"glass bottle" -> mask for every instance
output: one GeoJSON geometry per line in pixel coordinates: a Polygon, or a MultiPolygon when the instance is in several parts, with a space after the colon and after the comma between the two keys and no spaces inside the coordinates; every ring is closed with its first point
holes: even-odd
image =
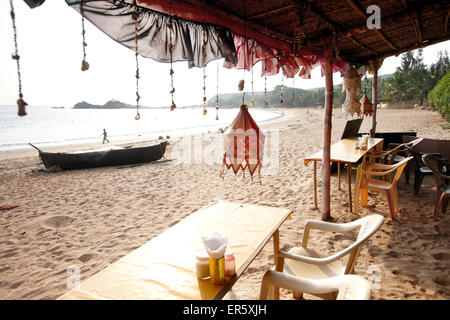
{"type": "Polygon", "coordinates": [[[205,250],[201,250],[197,252],[196,257],[196,271],[197,277],[203,279],[207,279],[210,277],[209,258],[208,254],[205,250]]]}
{"type": "Polygon", "coordinates": [[[221,258],[217,259],[213,259],[209,258],[210,275],[210,279],[213,284],[220,285],[224,283],[225,281],[225,258],[223,255],[221,258]]]}
{"type": "Polygon", "coordinates": [[[227,252],[225,255],[225,274],[229,276],[233,276],[235,273],[236,272],[235,268],[235,258],[233,253],[231,252],[227,252]]]}

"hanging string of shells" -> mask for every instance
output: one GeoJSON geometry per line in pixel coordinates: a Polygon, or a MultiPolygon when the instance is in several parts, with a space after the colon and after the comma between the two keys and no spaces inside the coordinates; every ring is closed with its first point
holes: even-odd
{"type": "Polygon", "coordinates": [[[281,86],[280,95],[280,104],[283,104],[284,100],[283,98],[284,92],[284,75],[282,74],[281,86]]]}
{"type": "MultiPolygon", "coordinates": [[[[268,104],[267,95],[267,48],[264,44],[264,106],[266,106],[267,107],[269,103],[268,104]]],[[[265,31],[267,34],[268,30],[267,19],[265,19],[265,31]]],[[[266,8],[266,1],[265,3],[265,10],[266,8]]]]}
{"type": "Polygon", "coordinates": [[[174,76],[173,63],[173,49],[172,34],[173,30],[172,15],[172,1],[170,0],[169,3],[169,22],[167,25],[168,30],[169,34],[169,41],[168,50],[170,54],[170,70],[169,72],[171,80],[171,92],[170,90],[171,98],[171,103],[170,110],[173,111],[176,107],[176,105],[174,101],[174,94],[175,92],[173,74],[174,76]]]}
{"type": "Polygon", "coordinates": [[[206,49],[206,26],[204,25],[202,25],[203,31],[203,36],[202,53],[203,73],[203,115],[205,115],[207,114],[206,103],[207,99],[206,94],[206,49]]]}
{"type": "Polygon", "coordinates": [[[19,99],[17,100],[18,110],[18,114],[19,116],[23,116],[27,115],[25,107],[28,105],[23,99],[22,86],[21,74],[20,67],[20,58],[18,50],[17,35],[17,31],[15,21],[15,13],[13,4],[13,0],[10,0],[10,5],[11,9],[10,13],[12,20],[13,29],[14,37],[15,51],[11,59],[16,60],[18,79],[18,91],[19,99]]]}
{"type": "Polygon", "coordinates": [[[254,62],[253,58],[254,52],[254,44],[252,40],[251,45],[251,93],[250,106],[254,106],[255,105],[254,90],[254,81],[253,66],[254,62]]]}
{"type": "Polygon", "coordinates": [[[207,99],[206,94],[206,55],[207,57],[206,48],[206,34],[205,13],[205,7],[204,0],[202,2],[203,15],[202,24],[202,54],[203,74],[203,113],[204,117],[207,113],[206,104],[207,99]]]}
{"type": "Polygon", "coordinates": [[[219,120],[219,63],[217,63],[217,71],[216,88],[216,120],[219,120]]]}
{"type": "Polygon", "coordinates": [[[267,93],[267,57],[267,49],[268,48],[264,47],[264,106],[268,106],[267,93]]]}
{"type": "Polygon", "coordinates": [[[82,26],[82,46],[83,56],[81,68],[81,71],[87,71],[89,68],[89,64],[86,60],[86,49],[87,45],[85,37],[85,33],[84,12],[84,0],[81,0],[80,5],[80,10],[82,26]]]}
{"type": "MultiPolygon", "coordinates": [[[[294,29],[294,44],[293,55],[295,59],[296,54],[296,50],[297,32],[297,22],[296,25],[294,29]]],[[[292,80],[292,105],[294,105],[295,101],[295,73],[292,80]]]]}
{"type": "Polygon", "coordinates": [[[135,28],[135,50],[136,72],[136,76],[135,74],[136,80],[136,113],[135,120],[139,120],[140,119],[139,108],[139,102],[140,98],[139,91],[139,81],[140,77],[138,53],[138,20],[139,14],[138,16],[137,1],[133,0],[133,5],[134,11],[132,15],[132,19],[134,20],[135,28]]]}

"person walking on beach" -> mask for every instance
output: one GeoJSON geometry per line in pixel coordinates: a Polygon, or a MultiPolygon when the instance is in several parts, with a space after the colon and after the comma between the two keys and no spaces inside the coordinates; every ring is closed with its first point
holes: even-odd
{"type": "Polygon", "coordinates": [[[103,129],[103,134],[102,132],[103,138],[103,144],[104,144],[106,140],[109,144],[109,140],[107,138],[107,133],[105,129],[103,129]]]}

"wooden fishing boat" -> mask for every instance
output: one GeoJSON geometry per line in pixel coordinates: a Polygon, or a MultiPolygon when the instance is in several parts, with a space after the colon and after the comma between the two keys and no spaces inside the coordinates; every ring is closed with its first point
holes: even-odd
{"type": "Polygon", "coordinates": [[[31,144],[30,145],[38,150],[40,158],[46,168],[58,167],[65,170],[74,169],[90,168],[110,166],[114,166],[129,165],[156,161],[162,158],[166,150],[167,142],[165,141],[153,146],[139,147],[111,147],[92,151],[88,151],[67,153],[57,153],[45,152],[31,144]]]}

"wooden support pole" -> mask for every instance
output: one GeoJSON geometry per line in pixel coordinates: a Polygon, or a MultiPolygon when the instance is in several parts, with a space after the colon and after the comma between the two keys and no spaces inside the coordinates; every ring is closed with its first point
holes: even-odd
{"type": "Polygon", "coordinates": [[[377,99],[378,69],[378,60],[374,59],[376,60],[373,60],[373,69],[372,90],[372,96],[373,110],[371,126],[370,132],[370,136],[373,138],[375,137],[376,125],[377,103],[377,99]]]}
{"type": "Polygon", "coordinates": [[[331,141],[332,119],[333,97],[333,85],[332,62],[332,58],[333,50],[331,45],[331,41],[324,40],[323,43],[324,56],[325,58],[324,69],[326,86],[325,91],[325,112],[323,146],[323,156],[322,161],[323,165],[322,172],[322,221],[330,220],[331,217],[330,212],[330,180],[331,172],[330,151],[331,141]]]}

